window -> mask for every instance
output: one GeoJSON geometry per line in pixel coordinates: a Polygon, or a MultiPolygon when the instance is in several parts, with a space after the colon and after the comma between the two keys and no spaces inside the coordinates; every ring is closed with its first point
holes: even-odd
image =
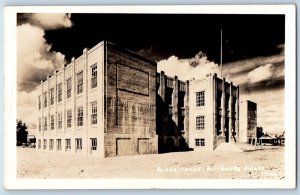
{"type": "Polygon", "coordinates": [[[205,117],[203,116],[197,116],[196,119],[196,130],[204,130],[205,128],[205,117]]]}
{"type": "Polygon", "coordinates": [[[54,130],[54,115],[51,115],[50,118],[50,126],[51,130],[54,130]]]}
{"type": "Polygon", "coordinates": [[[77,94],[79,94],[83,92],[83,72],[81,72],[77,74],[77,94]]]}
{"type": "Polygon", "coordinates": [[[61,151],[61,139],[57,139],[56,142],[56,149],[57,151],[61,151]]]}
{"type": "Polygon", "coordinates": [[[76,139],[75,140],[75,145],[76,149],[75,147],[76,151],[77,152],[82,150],[82,139],[80,138],[76,139]]]}
{"type": "Polygon", "coordinates": [[[61,129],[62,127],[62,113],[58,113],[58,129],[61,129]]]}
{"type": "Polygon", "coordinates": [[[78,107],[77,112],[77,126],[83,126],[83,107],[81,106],[82,107],[78,107]]]}
{"type": "Polygon", "coordinates": [[[196,105],[197,107],[202,106],[206,105],[205,104],[205,92],[203,91],[199,92],[197,92],[196,95],[196,105]]]}
{"type": "Polygon", "coordinates": [[[54,142],[53,138],[52,140],[51,138],[49,141],[49,150],[53,150],[54,142]]]}
{"type": "Polygon", "coordinates": [[[54,103],[54,91],[53,87],[50,91],[50,105],[53,105],[54,103]]]}
{"type": "Polygon", "coordinates": [[[91,87],[92,89],[96,87],[97,87],[97,64],[96,64],[92,66],[91,69],[91,87]]]}
{"type": "Polygon", "coordinates": [[[43,95],[44,101],[44,108],[47,107],[47,93],[46,91],[43,95]]]}
{"type": "Polygon", "coordinates": [[[62,101],[62,83],[61,83],[57,85],[57,89],[58,97],[57,96],[58,100],[57,99],[58,102],[62,101]]]}
{"type": "Polygon", "coordinates": [[[71,150],[71,139],[65,139],[65,150],[66,152],[71,150]]]}
{"type": "Polygon", "coordinates": [[[43,149],[46,150],[47,148],[47,139],[44,139],[43,142],[43,149]]]}
{"type": "Polygon", "coordinates": [[[39,138],[38,143],[38,149],[41,149],[41,140],[39,138]]]}
{"type": "Polygon", "coordinates": [[[48,130],[47,129],[47,117],[44,117],[44,131],[48,130]]]}
{"type": "Polygon", "coordinates": [[[91,124],[97,124],[97,102],[92,102],[91,105],[92,109],[91,120],[91,124]]]}
{"type": "Polygon", "coordinates": [[[205,139],[195,139],[195,146],[205,146],[205,139]]]}
{"type": "Polygon", "coordinates": [[[41,107],[41,96],[38,96],[38,108],[40,111],[41,107]]]}
{"type": "Polygon", "coordinates": [[[39,123],[39,127],[38,128],[40,132],[41,130],[41,118],[38,119],[39,123]]]}
{"type": "Polygon", "coordinates": [[[92,150],[97,150],[97,138],[90,138],[91,144],[91,150],[94,151],[92,150]]]}
{"type": "Polygon", "coordinates": [[[70,98],[71,96],[71,89],[72,87],[71,78],[67,80],[67,98],[70,98]]]}
{"type": "Polygon", "coordinates": [[[72,111],[71,110],[67,110],[67,128],[69,128],[73,125],[71,125],[72,121],[72,111]]]}

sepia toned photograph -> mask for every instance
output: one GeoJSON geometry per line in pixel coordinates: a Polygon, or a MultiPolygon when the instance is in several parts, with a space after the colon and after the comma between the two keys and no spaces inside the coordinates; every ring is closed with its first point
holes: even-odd
{"type": "MultiPolygon", "coordinates": [[[[292,172],[292,181],[284,186],[295,186],[295,156],[287,160],[288,151],[295,155],[295,139],[290,137],[296,133],[293,109],[287,110],[288,105],[287,92],[295,90],[295,86],[286,87],[289,79],[294,79],[294,73],[286,70],[295,70],[295,54],[288,56],[286,50],[294,52],[292,46],[287,44],[287,36],[294,33],[286,30],[290,24],[284,7],[278,6],[276,12],[270,11],[259,13],[219,13],[215,11],[200,13],[187,9],[181,13],[174,11],[148,11],[125,11],[108,11],[91,12],[66,8],[64,12],[45,8],[41,12],[36,9],[14,9],[15,20],[14,33],[16,46],[15,57],[15,123],[9,126],[16,129],[14,140],[4,137],[14,148],[12,155],[16,164],[11,164],[15,179],[20,181],[35,180],[43,181],[61,179],[67,181],[96,179],[142,179],[166,182],[172,179],[179,179],[187,182],[191,179],[200,183],[191,188],[200,188],[202,180],[224,181],[231,183],[228,187],[247,187],[246,181],[287,183],[292,172]],[[236,180],[241,181],[241,186],[237,186],[236,180]]],[[[132,185],[127,188],[148,188],[132,185]]],[[[163,188],[160,184],[153,187],[163,188]]],[[[5,152],[9,152],[10,148],[5,148],[5,152]]]]}

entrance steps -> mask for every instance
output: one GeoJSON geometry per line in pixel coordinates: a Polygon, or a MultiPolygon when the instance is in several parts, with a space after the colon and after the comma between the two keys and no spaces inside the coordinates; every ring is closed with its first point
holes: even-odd
{"type": "Polygon", "coordinates": [[[233,143],[220,143],[214,151],[218,151],[217,152],[221,151],[224,152],[222,151],[227,152],[243,152],[243,150],[235,144],[233,143]]]}

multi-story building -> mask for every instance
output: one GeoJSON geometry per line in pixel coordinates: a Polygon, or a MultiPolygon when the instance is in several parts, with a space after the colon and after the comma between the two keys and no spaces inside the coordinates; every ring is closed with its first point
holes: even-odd
{"type": "Polygon", "coordinates": [[[156,103],[157,109],[156,118],[156,125],[158,137],[158,144],[159,152],[168,152],[173,151],[188,150],[188,120],[189,116],[188,113],[189,81],[184,81],[178,80],[177,76],[173,77],[169,77],[162,71],[161,73],[157,73],[157,96],[156,103]]]}
{"type": "Polygon", "coordinates": [[[83,53],[80,57],[72,59],[71,63],[49,77],[37,87],[38,97],[38,112],[36,137],[37,141],[37,149],[42,150],[75,153],[89,155],[96,155],[104,157],[108,156],[142,154],[157,153],[158,147],[156,131],[156,63],[150,60],[140,56],[130,51],[119,47],[109,42],[104,41],[89,49],[84,49],[83,53]]]}
{"type": "Polygon", "coordinates": [[[257,104],[254,102],[247,100],[242,100],[240,103],[240,142],[247,143],[254,145],[257,143],[257,104]]]}
{"type": "Polygon", "coordinates": [[[189,147],[194,148],[194,150],[213,150],[221,143],[230,143],[238,142],[239,134],[239,87],[232,84],[223,79],[218,78],[216,74],[207,74],[205,78],[199,80],[191,79],[189,85],[189,147]]]}

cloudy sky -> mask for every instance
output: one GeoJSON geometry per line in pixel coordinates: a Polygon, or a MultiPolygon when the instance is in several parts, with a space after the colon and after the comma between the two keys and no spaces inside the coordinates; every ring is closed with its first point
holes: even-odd
{"type": "Polygon", "coordinates": [[[163,70],[169,75],[178,75],[181,80],[202,78],[208,72],[221,74],[228,80],[240,85],[242,99],[249,99],[258,103],[258,125],[263,127],[268,132],[282,131],[284,127],[284,73],[285,19],[284,15],[239,15],[159,14],[32,14],[18,14],[17,21],[17,60],[18,118],[22,119],[33,128],[36,124],[33,110],[36,106],[36,95],[34,89],[40,84],[40,80],[45,80],[47,76],[52,74],[54,70],[62,67],[66,63],[70,62],[71,58],[80,56],[84,48],[90,48],[104,39],[122,46],[158,62],[158,71],[163,70]],[[223,67],[220,66],[220,46],[221,28],[223,40],[223,67]]]}

